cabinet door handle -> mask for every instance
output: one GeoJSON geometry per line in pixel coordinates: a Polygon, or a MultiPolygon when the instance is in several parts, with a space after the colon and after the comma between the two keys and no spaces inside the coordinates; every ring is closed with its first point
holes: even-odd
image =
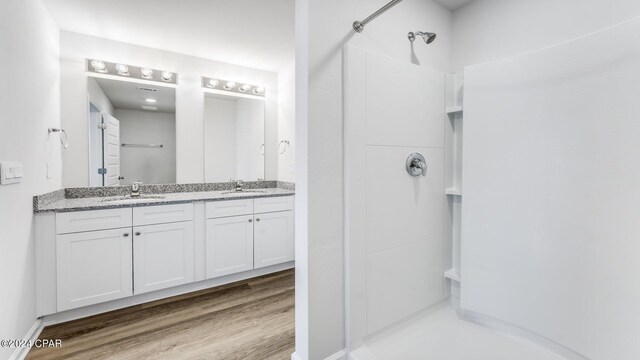
{"type": "Polygon", "coordinates": [[[129,235],[129,233],[125,233],[124,232],[123,237],[128,237],[129,235]]]}
{"type": "Polygon", "coordinates": [[[253,219],[252,219],[247,220],[251,223],[252,221],[253,223],[253,219]]]}
{"type": "Polygon", "coordinates": [[[140,236],[141,234],[141,232],[135,232],[136,237],[137,236],[140,236]]]}
{"type": "Polygon", "coordinates": [[[256,218],[256,222],[257,220],[259,223],[260,219],[261,218],[256,218]]]}

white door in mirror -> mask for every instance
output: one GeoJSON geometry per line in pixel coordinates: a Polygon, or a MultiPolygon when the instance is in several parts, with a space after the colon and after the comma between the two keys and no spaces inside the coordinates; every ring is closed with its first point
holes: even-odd
{"type": "Polygon", "coordinates": [[[4,162],[0,163],[0,184],[5,185],[17,183],[21,182],[23,177],[23,167],[21,163],[13,161],[4,162]]]}

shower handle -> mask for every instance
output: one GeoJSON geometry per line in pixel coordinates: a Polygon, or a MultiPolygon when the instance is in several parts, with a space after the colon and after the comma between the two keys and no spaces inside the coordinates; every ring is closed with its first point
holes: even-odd
{"type": "Polygon", "coordinates": [[[421,175],[426,177],[427,170],[427,166],[426,161],[423,155],[419,153],[412,153],[407,159],[406,164],[406,168],[408,173],[412,176],[416,177],[421,175]]]}

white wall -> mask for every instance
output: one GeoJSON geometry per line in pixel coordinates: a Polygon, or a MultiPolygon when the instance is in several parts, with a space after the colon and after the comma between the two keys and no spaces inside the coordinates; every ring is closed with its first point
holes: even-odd
{"type": "Polygon", "coordinates": [[[296,164],[296,226],[297,304],[308,301],[305,305],[296,306],[297,323],[296,353],[304,360],[322,359],[345,348],[344,268],[343,149],[342,141],[343,87],[341,54],[343,46],[348,43],[408,62],[419,63],[429,68],[441,71],[449,71],[451,31],[451,16],[448,10],[430,1],[402,2],[369,24],[363,34],[355,34],[350,26],[354,20],[366,17],[383,4],[354,0],[298,0],[296,4],[296,141],[297,145],[296,164]],[[411,44],[407,39],[407,31],[426,30],[437,32],[439,38],[430,46],[416,41],[413,54],[411,44]]]}
{"type": "Polygon", "coordinates": [[[88,150],[87,128],[88,124],[86,112],[87,74],[85,70],[85,58],[94,58],[173,71],[179,74],[179,82],[176,92],[176,110],[177,182],[183,183],[204,181],[204,147],[203,124],[204,97],[201,85],[201,75],[233,80],[239,83],[249,83],[266,86],[265,124],[267,130],[266,137],[267,169],[266,178],[272,180],[277,179],[277,74],[271,72],[155,49],[84,35],[61,31],[62,115],[64,126],[68,128],[71,144],[63,159],[65,165],[63,173],[63,183],[65,187],[74,186],[86,186],[88,182],[88,150]]]}
{"type": "Polygon", "coordinates": [[[472,65],[505,58],[539,49],[573,39],[635,17],[640,16],[640,2],[633,0],[546,0],[524,1],[502,0],[476,0],[455,11],[453,18],[453,71],[460,74],[465,66],[472,65]]]}
{"type": "Polygon", "coordinates": [[[295,84],[295,62],[292,62],[278,71],[278,141],[279,145],[278,152],[278,180],[290,182],[295,182],[295,84]],[[287,149],[285,144],[279,143],[287,139],[290,143],[287,149]]]}
{"type": "Polygon", "coordinates": [[[115,108],[114,117],[120,121],[120,142],[132,144],[162,144],[163,148],[130,148],[124,147],[120,149],[120,160],[121,164],[120,175],[125,177],[121,184],[126,185],[139,180],[147,184],[171,184],[176,182],[176,128],[175,113],[170,113],[115,108]]]}
{"type": "MultiPolygon", "coordinates": [[[[24,181],[20,184],[0,186],[0,272],[3,276],[3,290],[0,299],[0,339],[22,339],[36,321],[35,296],[35,259],[32,196],[58,189],[61,185],[61,149],[58,135],[47,136],[47,127],[60,127],[60,91],[59,40],[58,29],[39,0],[9,0],[0,2],[0,67],[6,69],[0,90],[0,108],[4,109],[0,122],[0,161],[20,161],[24,167],[24,181]],[[47,163],[50,163],[51,177],[47,178],[47,163]]],[[[0,348],[0,359],[9,358],[15,349],[9,348],[0,348]]]]}

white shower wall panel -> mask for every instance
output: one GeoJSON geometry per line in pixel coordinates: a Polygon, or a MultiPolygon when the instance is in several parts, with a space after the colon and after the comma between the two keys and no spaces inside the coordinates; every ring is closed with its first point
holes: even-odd
{"type": "Polygon", "coordinates": [[[640,93],[640,21],[636,20],[570,42],[518,57],[465,68],[464,191],[462,233],[462,308],[487,315],[528,330],[593,360],[637,360],[640,356],[640,321],[640,266],[636,258],[640,251],[640,166],[640,106],[638,100],[640,93]]]}
{"type": "Polygon", "coordinates": [[[443,300],[444,294],[443,264],[444,166],[445,74],[353,47],[345,49],[345,110],[347,159],[346,163],[348,216],[350,323],[352,343],[356,344],[364,338],[432,305],[443,300]],[[406,158],[416,151],[425,156],[428,168],[426,176],[413,177],[406,172],[406,158]]]}

